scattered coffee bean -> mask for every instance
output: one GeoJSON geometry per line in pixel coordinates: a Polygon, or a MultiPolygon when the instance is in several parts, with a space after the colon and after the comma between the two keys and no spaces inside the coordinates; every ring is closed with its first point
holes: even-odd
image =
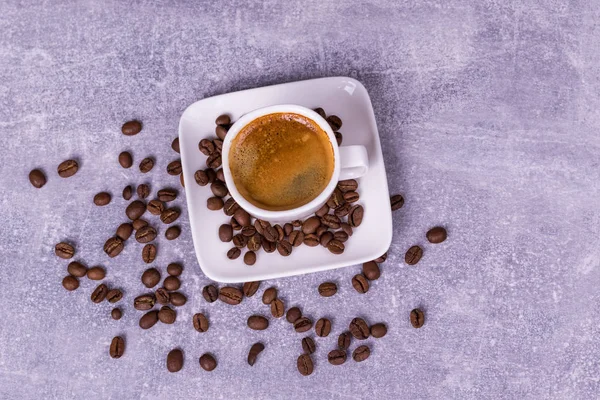
{"type": "Polygon", "coordinates": [[[120,153],[118,157],[118,161],[121,166],[122,167],[126,169],[131,167],[133,164],[133,159],[131,153],[127,152],[128,151],[124,151],[120,153]]]}
{"type": "Polygon", "coordinates": [[[348,237],[352,236],[353,232],[352,226],[351,228],[350,225],[346,223],[342,223],[341,226],[342,231],[348,235],[348,237]]]}
{"type": "Polygon", "coordinates": [[[319,238],[325,233],[328,231],[328,227],[323,225],[322,225],[318,227],[316,232],[315,233],[319,238]]]}
{"type": "Polygon", "coordinates": [[[87,275],[88,279],[95,280],[100,280],[104,279],[105,275],[105,271],[102,267],[96,266],[91,268],[87,271],[87,275]]]}
{"type": "Polygon", "coordinates": [[[245,227],[250,226],[251,224],[251,218],[249,214],[244,210],[240,208],[239,208],[233,213],[233,218],[237,221],[240,226],[245,227]]]}
{"type": "Polygon", "coordinates": [[[159,271],[155,268],[150,268],[146,270],[142,273],[141,280],[144,286],[148,288],[152,288],[156,286],[160,281],[161,276],[159,271]]]}
{"type": "Polygon", "coordinates": [[[329,319],[325,318],[320,318],[315,325],[315,333],[320,337],[326,337],[330,334],[331,330],[331,323],[329,319]]]}
{"type": "Polygon", "coordinates": [[[349,330],[353,337],[360,340],[364,340],[368,338],[370,334],[370,331],[368,326],[364,320],[360,318],[354,318],[351,322],[349,326],[349,330]]]}
{"type": "Polygon", "coordinates": [[[79,282],[77,278],[73,276],[69,275],[68,275],[63,278],[62,284],[65,289],[69,291],[71,291],[76,290],[79,286],[79,282]]]}
{"type": "Polygon", "coordinates": [[[327,231],[320,236],[320,244],[326,248],[330,241],[334,239],[334,234],[331,232],[327,231]]]}
{"type": "Polygon", "coordinates": [[[250,366],[254,365],[259,354],[264,350],[265,346],[261,343],[256,343],[251,346],[251,347],[249,351],[247,361],[250,366]]]}
{"type": "Polygon", "coordinates": [[[171,146],[174,151],[178,153],[180,153],[180,148],[179,139],[177,136],[172,142],[171,146]]]}
{"type": "Polygon", "coordinates": [[[139,218],[140,219],[137,219],[132,222],[132,226],[135,231],[137,231],[149,225],[147,221],[143,219],[139,218]]]}
{"type": "Polygon", "coordinates": [[[147,208],[147,209],[151,214],[155,215],[159,215],[164,211],[165,207],[164,203],[162,201],[158,200],[153,200],[148,203],[147,208]]]}
{"type": "Polygon", "coordinates": [[[163,306],[158,313],[158,317],[159,321],[165,324],[173,324],[176,320],[176,312],[168,306],[163,306]]]}
{"type": "Polygon", "coordinates": [[[111,357],[117,359],[121,357],[123,355],[125,347],[125,343],[122,337],[117,336],[113,338],[110,346],[109,353],[111,357]]]}
{"type": "Polygon", "coordinates": [[[283,241],[285,237],[285,233],[281,225],[277,224],[273,226],[276,230],[278,235],[277,238],[277,242],[283,241]]]}
{"type": "Polygon", "coordinates": [[[362,222],[364,213],[364,209],[361,205],[357,205],[353,207],[352,207],[348,215],[348,222],[351,227],[359,227],[362,222]]]}
{"type": "Polygon", "coordinates": [[[244,296],[248,297],[252,297],[257,291],[260,286],[261,281],[254,281],[252,282],[248,282],[244,283],[243,288],[243,292],[244,296]]]}
{"type": "Polygon", "coordinates": [[[215,129],[215,133],[220,140],[224,140],[228,131],[228,128],[226,127],[227,126],[217,125],[215,129]]]}
{"type": "Polygon", "coordinates": [[[167,367],[168,371],[173,373],[181,370],[183,366],[184,362],[184,358],[183,353],[180,349],[173,349],[168,353],[167,358],[167,367]]]}
{"type": "Polygon", "coordinates": [[[218,299],[219,295],[218,289],[213,285],[208,285],[203,288],[202,294],[204,298],[207,302],[212,303],[218,299]]]}
{"type": "Polygon", "coordinates": [[[337,187],[343,192],[353,192],[357,190],[358,186],[358,185],[357,181],[353,179],[351,179],[347,180],[339,181],[337,187]]]}
{"type": "Polygon", "coordinates": [[[413,246],[406,252],[405,257],[405,262],[410,265],[414,265],[417,264],[422,257],[423,253],[423,251],[421,247],[414,245],[416,246],[413,246]]]}
{"type": "Polygon", "coordinates": [[[170,208],[165,210],[160,214],[160,218],[162,222],[166,224],[170,224],[177,220],[179,217],[181,213],[179,209],[175,208],[170,208]]]}
{"type": "Polygon", "coordinates": [[[332,209],[336,209],[345,204],[345,201],[343,197],[343,194],[340,189],[336,188],[333,192],[329,200],[327,201],[327,205],[332,209]]]}
{"type": "Polygon", "coordinates": [[[357,292],[361,294],[367,293],[370,287],[369,282],[365,277],[365,276],[361,274],[356,274],[352,279],[352,285],[357,292]]]}
{"type": "Polygon", "coordinates": [[[200,141],[198,146],[200,151],[201,152],[205,155],[208,156],[214,152],[215,148],[214,143],[210,140],[205,138],[200,141]]]}
{"type": "Polygon", "coordinates": [[[313,354],[316,350],[316,346],[314,340],[310,337],[304,337],[301,342],[303,351],[304,351],[304,354],[313,354]]]}
{"type": "Polygon", "coordinates": [[[231,305],[236,305],[240,304],[243,298],[243,294],[238,288],[234,287],[222,287],[219,292],[219,299],[224,302],[231,305]]]}
{"type": "Polygon", "coordinates": [[[183,267],[179,264],[177,263],[170,263],[167,267],[167,273],[172,276],[179,276],[181,275],[183,271],[183,267]]]}
{"type": "Polygon", "coordinates": [[[413,309],[410,314],[410,321],[411,323],[414,328],[421,328],[424,324],[425,321],[424,314],[420,309],[413,309]]]}
{"type": "Polygon", "coordinates": [[[393,211],[400,209],[403,205],[404,203],[404,199],[402,195],[397,194],[390,197],[391,209],[393,211]]]}
{"type": "Polygon", "coordinates": [[[319,245],[320,241],[319,237],[317,235],[313,234],[307,234],[304,236],[304,240],[303,243],[308,246],[310,247],[314,247],[319,245]]]}
{"type": "Polygon", "coordinates": [[[360,197],[358,193],[353,191],[349,192],[347,192],[343,194],[344,200],[348,203],[353,203],[358,201],[360,197]]]}
{"type": "Polygon", "coordinates": [[[336,254],[341,254],[343,253],[345,249],[345,245],[341,242],[339,240],[333,239],[328,243],[327,248],[331,253],[336,254]]]}
{"type": "Polygon", "coordinates": [[[341,146],[343,141],[343,134],[340,132],[334,132],[334,133],[336,140],[338,146],[341,146]]]}
{"type": "Polygon", "coordinates": [[[206,166],[209,168],[216,169],[220,167],[221,167],[222,163],[221,155],[219,152],[215,152],[209,156],[208,157],[206,161],[206,166]]]}
{"type": "Polygon", "coordinates": [[[218,181],[225,182],[224,172],[222,168],[221,168],[216,171],[216,177],[218,181]]]}
{"type": "Polygon", "coordinates": [[[199,359],[199,363],[202,369],[206,371],[212,371],[217,367],[217,363],[216,360],[211,354],[205,353],[199,359]]]}
{"type": "Polygon", "coordinates": [[[302,231],[305,235],[315,233],[317,229],[321,224],[321,220],[317,217],[313,216],[304,221],[302,225],[302,231]]]}
{"type": "Polygon", "coordinates": [[[134,120],[130,120],[132,121],[128,121],[123,124],[121,129],[123,134],[128,136],[132,136],[138,134],[142,129],[142,125],[140,121],[134,120]]]}
{"type": "Polygon", "coordinates": [[[328,123],[334,131],[338,131],[342,126],[342,121],[338,116],[334,115],[331,115],[326,118],[326,119],[328,123]]]}
{"type": "Polygon", "coordinates": [[[116,235],[117,237],[123,241],[124,241],[128,240],[131,235],[133,231],[133,227],[132,224],[128,223],[123,223],[117,228],[116,235]]]}
{"type": "Polygon", "coordinates": [[[320,218],[321,218],[329,213],[330,209],[328,205],[326,204],[324,204],[320,209],[316,211],[315,215],[320,218]]]}
{"type": "Polygon", "coordinates": [[[287,311],[286,316],[286,320],[291,323],[295,323],[298,319],[302,317],[302,313],[298,307],[292,307],[287,311]]]}
{"type": "Polygon", "coordinates": [[[59,257],[63,259],[69,259],[73,257],[75,253],[75,250],[73,246],[69,244],[64,242],[61,242],[55,245],[55,254],[59,257]]]}
{"type": "Polygon", "coordinates": [[[318,290],[319,294],[323,297],[330,297],[336,294],[337,292],[337,286],[335,283],[331,282],[325,282],[321,284],[320,284],[318,288],[318,290]]]}
{"type": "Polygon", "coordinates": [[[167,172],[169,175],[176,176],[181,174],[182,172],[182,167],[181,162],[179,159],[169,163],[167,167],[167,172]]]}
{"type": "Polygon", "coordinates": [[[370,349],[369,347],[365,345],[361,345],[354,350],[352,356],[355,362],[361,362],[367,359],[370,355],[370,349]]]}
{"type": "Polygon", "coordinates": [[[210,187],[213,194],[217,197],[225,197],[229,193],[227,188],[225,184],[221,181],[217,180],[218,181],[213,182],[210,187]]]}
{"type": "Polygon", "coordinates": [[[277,243],[277,249],[281,256],[287,256],[291,255],[293,248],[291,244],[287,241],[283,240],[277,243]]]}
{"type": "Polygon", "coordinates": [[[133,190],[131,186],[129,185],[123,189],[122,195],[123,199],[127,200],[127,201],[131,199],[133,194],[133,190]]]}
{"type": "Polygon", "coordinates": [[[301,333],[305,332],[311,329],[313,324],[311,320],[309,318],[305,317],[299,317],[294,323],[294,328],[296,332],[301,333]]]}
{"type": "Polygon", "coordinates": [[[212,197],[207,200],[207,208],[214,211],[219,210],[223,208],[224,204],[222,199],[218,197],[212,197]]]}
{"type": "Polygon", "coordinates": [[[215,170],[211,168],[207,168],[205,171],[206,174],[208,178],[208,183],[213,183],[217,178],[215,170]]]}
{"type": "Polygon", "coordinates": [[[120,254],[124,247],[123,242],[119,237],[113,237],[108,239],[105,243],[104,248],[105,253],[110,257],[113,258],[120,254]]]}
{"type": "Polygon", "coordinates": [[[99,284],[92,293],[91,296],[91,300],[95,303],[99,303],[105,300],[108,292],[108,287],[104,284],[99,284]]]}
{"type": "Polygon", "coordinates": [[[164,288],[169,291],[174,291],[179,289],[181,285],[181,283],[178,277],[170,275],[164,279],[163,284],[164,288]]]}
{"type": "Polygon", "coordinates": [[[36,188],[40,188],[44,186],[45,185],[47,181],[45,176],[43,172],[42,171],[38,169],[33,169],[29,174],[29,180],[32,185],[36,188]]]}
{"type": "Polygon", "coordinates": [[[177,239],[180,235],[181,234],[181,230],[179,226],[170,226],[165,232],[165,236],[167,240],[173,240],[177,239]]]}
{"type": "Polygon", "coordinates": [[[145,184],[139,184],[137,188],[137,194],[140,199],[144,199],[148,197],[150,194],[150,189],[149,185],[145,184]]]}
{"type": "Polygon", "coordinates": [[[151,226],[148,225],[143,227],[136,232],[135,237],[138,242],[143,244],[146,243],[153,241],[156,237],[157,236],[157,232],[155,228],[151,226]]]}
{"type": "Polygon", "coordinates": [[[276,243],[267,241],[268,240],[262,240],[262,245],[265,252],[269,253],[273,253],[276,249],[276,243]]]}
{"type": "Polygon", "coordinates": [[[241,234],[244,236],[249,237],[249,238],[253,236],[258,235],[259,240],[260,238],[259,242],[262,242],[261,236],[258,234],[257,233],[255,228],[251,225],[247,226],[243,226],[245,227],[241,228],[241,234]]]}
{"type": "Polygon", "coordinates": [[[241,254],[241,250],[237,247],[232,247],[227,253],[227,255],[228,259],[233,260],[237,259],[241,254]]]}
{"type": "Polygon", "coordinates": [[[324,110],[322,108],[318,107],[319,108],[315,108],[314,111],[318,114],[324,119],[326,119],[326,115],[324,110]]]}
{"type": "Polygon", "coordinates": [[[152,158],[148,157],[142,160],[139,165],[139,169],[142,173],[146,173],[150,171],[151,171],[154,166],[154,161],[152,158]]]}
{"type": "Polygon", "coordinates": [[[255,264],[256,260],[256,253],[253,251],[249,251],[247,252],[246,252],[243,259],[245,264],[251,266],[255,264]]]}
{"type": "Polygon", "coordinates": [[[268,328],[269,324],[269,323],[268,319],[263,316],[257,315],[253,315],[248,318],[247,323],[248,327],[253,330],[264,330],[268,328]]]}
{"type": "Polygon", "coordinates": [[[331,351],[328,353],[328,360],[330,364],[335,365],[341,365],[346,362],[347,355],[345,350],[340,349],[336,349],[331,351]]]}
{"type": "Polygon", "coordinates": [[[340,220],[337,216],[331,214],[327,214],[322,218],[321,219],[321,224],[335,230],[340,228],[341,221],[340,220]]]}
{"type": "Polygon", "coordinates": [[[197,170],[194,175],[194,178],[196,182],[199,186],[205,186],[209,183],[209,179],[208,176],[204,170],[197,170]]]}
{"type": "Polygon", "coordinates": [[[275,287],[271,287],[267,289],[266,289],[263,294],[262,299],[263,304],[268,305],[277,298],[278,292],[277,294],[277,290],[275,287]]]}
{"type": "Polygon", "coordinates": [[[122,312],[121,309],[117,308],[113,308],[113,309],[111,312],[111,317],[115,320],[120,320],[122,316],[122,312]]]}
{"type": "Polygon", "coordinates": [[[152,309],[155,305],[156,299],[154,294],[150,293],[151,294],[145,294],[138,296],[134,299],[134,307],[136,310],[145,311],[152,309]]]}
{"type": "Polygon", "coordinates": [[[241,234],[237,234],[233,237],[232,241],[235,247],[240,248],[240,249],[245,247],[247,244],[249,239],[245,236],[241,234]]]}
{"type": "Polygon", "coordinates": [[[111,303],[115,303],[119,301],[123,298],[123,293],[118,289],[112,289],[107,292],[106,296],[106,300],[110,302],[111,303]]]}
{"type": "Polygon", "coordinates": [[[187,300],[186,296],[179,292],[171,292],[170,295],[170,303],[174,306],[178,307],[182,306],[186,304],[187,300]]]}
{"type": "Polygon", "coordinates": [[[352,208],[352,205],[349,203],[344,203],[344,204],[337,208],[334,212],[335,216],[339,217],[337,218],[342,218],[347,216],[352,208]]]}
{"type": "Polygon", "coordinates": [[[231,122],[230,116],[226,114],[225,114],[218,116],[214,123],[217,125],[229,125],[231,122]]]}
{"type": "Polygon", "coordinates": [[[350,347],[351,341],[351,334],[348,332],[344,332],[338,336],[338,347],[341,349],[346,350],[350,347]]]}
{"type": "Polygon", "coordinates": [[[170,295],[166,289],[164,288],[160,288],[155,291],[155,293],[156,301],[160,304],[164,305],[169,304],[170,300],[170,295]]]}
{"type": "Polygon", "coordinates": [[[334,239],[339,241],[343,243],[347,241],[349,237],[347,233],[343,231],[338,231],[334,233],[334,239]]]}
{"type": "Polygon", "coordinates": [[[201,313],[197,313],[193,315],[192,319],[193,325],[195,330],[201,333],[202,333],[206,332],[209,328],[209,322],[205,315],[201,313]]]}
{"type": "Polygon", "coordinates": [[[385,336],[387,332],[387,327],[382,323],[378,323],[373,325],[370,327],[370,334],[375,338],[381,338],[385,336]]]}
{"type": "Polygon", "coordinates": [[[59,164],[58,168],[57,169],[58,175],[63,178],[67,178],[72,176],[76,174],[78,170],[79,166],[77,161],[73,160],[66,160],[59,164]]]}
{"type": "Polygon", "coordinates": [[[125,212],[128,218],[133,221],[140,218],[145,212],[146,210],[146,204],[139,200],[135,200],[128,205],[125,212]]]}
{"type": "Polygon", "coordinates": [[[311,357],[307,354],[303,354],[298,357],[297,362],[297,368],[301,375],[306,376],[311,375],[313,371],[313,363],[311,357]]]}
{"type": "Polygon", "coordinates": [[[427,232],[426,236],[429,242],[435,244],[441,243],[446,240],[447,236],[447,234],[446,230],[442,227],[434,227],[427,232]]]}
{"type": "Polygon", "coordinates": [[[290,242],[293,247],[297,247],[301,245],[304,241],[305,237],[303,232],[299,230],[293,230],[289,235],[288,240],[289,238],[289,244],[290,242]]]}
{"type": "Polygon", "coordinates": [[[381,275],[379,266],[378,265],[375,261],[370,261],[363,264],[362,270],[365,277],[370,280],[377,280],[380,276],[381,275]]]}
{"type": "Polygon", "coordinates": [[[146,263],[148,264],[154,262],[155,259],[157,254],[157,249],[155,245],[153,244],[146,244],[142,250],[142,260],[146,263]]]}
{"type": "Polygon", "coordinates": [[[376,259],[374,261],[379,264],[385,262],[387,258],[387,252],[383,254],[383,255],[376,259]]]}
{"type": "Polygon", "coordinates": [[[270,304],[271,313],[274,318],[282,318],[285,312],[285,307],[283,302],[281,299],[277,298],[278,299],[273,300],[270,304]]]}
{"type": "Polygon", "coordinates": [[[82,264],[76,261],[70,262],[67,268],[67,272],[71,275],[78,278],[81,277],[85,276],[87,272],[87,268],[82,264]]]}
{"type": "Polygon", "coordinates": [[[168,202],[172,201],[176,199],[178,193],[177,190],[173,189],[160,189],[157,194],[158,200],[162,201],[163,202],[168,202]]]}

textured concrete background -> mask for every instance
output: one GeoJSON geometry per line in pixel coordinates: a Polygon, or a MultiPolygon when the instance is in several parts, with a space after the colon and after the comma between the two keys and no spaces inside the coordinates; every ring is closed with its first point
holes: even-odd
{"type": "Polygon", "coordinates": [[[7,0],[0,3],[0,228],[0,399],[74,398],[208,398],[287,399],[291,398],[520,399],[592,399],[600,393],[600,206],[600,41],[598,1],[459,1],[317,1],[145,2],[140,1],[22,2],[7,0]],[[295,369],[301,338],[285,321],[275,321],[265,333],[248,332],[244,319],[254,311],[269,313],[257,296],[235,308],[222,303],[206,304],[199,293],[207,282],[195,262],[186,214],[182,217],[183,236],[172,244],[161,239],[157,264],[163,272],[168,262],[179,260],[184,263],[183,290],[190,299],[173,326],[159,325],[143,333],[137,326],[138,312],[132,309],[132,297],[142,292],[140,247],[130,243],[120,257],[109,261],[100,248],[124,217],[121,187],[149,180],[154,188],[178,182],[164,172],[166,164],[177,157],[168,147],[176,134],[179,115],[190,102],[216,94],[275,83],[345,74],[361,80],[371,94],[383,144],[391,191],[405,194],[406,206],[395,214],[395,238],[381,278],[364,297],[354,292],[349,282],[358,267],[264,283],[277,286],[288,306],[298,304],[312,317],[331,316],[335,335],[319,340],[314,375],[302,378],[295,369]],[[94,305],[88,298],[95,285],[84,280],[80,289],[68,294],[60,285],[68,264],[53,255],[53,245],[64,238],[77,244],[77,259],[108,268],[107,281],[125,290],[124,319],[112,322],[108,303],[94,305]],[[325,357],[353,315],[389,324],[388,337],[368,341],[374,352],[366,362],[333,367],[325,357]],[[152,154],[158,162],[151,176],[119,168],[115,157],[123,150],[131,148],[137,161],[152,154]],[[186,366],[179,374],[169,374],[165,367],[165,354],[176,345],[185,349],[186,366]],[[425,231],[438,223],[448,227],[450,239],[441,246],[425,245],[425,231]],[[81,160],[81,171],[65,181],[55,174],[57,163],[72,156],[81,160]],[[118,333],[127,337],[126,355],[118,361],[108,358],[109,340],[118,333]],[[118,133],[122,122],[136,116],[146,124],[143,133],[130,139],[118,133]],[[45,169],[50,182],[40,191],[29,186],[26,173],[35,166],[45,169]],[[424,243],[425,257],[417,267],[407,267],[402,261],[406,248],[424,243]],[[191,329],[191,315],[199,310],[208,313],[213,327],[203,335],[191,329]],[[330,300],[317,297],[316,286],[329,278],[339,282],[341,292],[330,300]],[[408,325],[408,312],[417,305],[427,311],[427,324],[418,331],[408,325]],[[260,338],[267,348],[253,368],[244,363],[248,347],[260,338]],[[198,368],[198,356],[207,351],[216,355],[220,366],[210,374],[198,368]],[[112,190],[116,199],[109,207],[94,208],[91,197],[99,190],[112,190]]]}

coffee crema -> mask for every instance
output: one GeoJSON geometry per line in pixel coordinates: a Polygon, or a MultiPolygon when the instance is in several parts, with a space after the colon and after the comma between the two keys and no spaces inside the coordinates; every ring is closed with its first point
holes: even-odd
{"type": "Polygon", "coordinates": [[[327,186],[332,176],[334,168],[334,155],[332,145],[326,132],[315,122],[309,118],[295,113],[274,113],[257,118],[246,125],[232,141],[229,153],[229,165],[235,186],[245,199],[259,208],[272,211],[290,210],[306,204],[316,198],[327,186]]]}

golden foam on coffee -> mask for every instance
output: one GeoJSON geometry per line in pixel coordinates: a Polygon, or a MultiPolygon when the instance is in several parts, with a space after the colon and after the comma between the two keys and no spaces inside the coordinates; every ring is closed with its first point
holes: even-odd
{"type": "Polygon", "coordinates": [[[326,133],[312,120],[299,114],[289,113],[274,113],[255,119],[243,128],[232,142],[229,154],[229,164],[235,185],[241,195],[254,205],[265,210],[277,211],[293,209],[308,203],[318,196],[326,187],[330,180],[334,169],[334,156],[332,146],[326,133]]]}

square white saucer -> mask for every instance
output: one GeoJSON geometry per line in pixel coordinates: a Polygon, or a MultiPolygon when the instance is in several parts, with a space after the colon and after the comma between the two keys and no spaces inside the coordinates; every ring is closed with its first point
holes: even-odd
{"type": "Polygon", "coordinates": [[[220,95],[195,102],[186,109],[180,119],[179,134],[181,158],[186,184],[185,190],[195,251],[200,267],[208,278],[221,282],[238,282],[257,281],[326,270],[358,264],[377,258],[388,250],[392,239],[392,217],[384,162],[374,114],[369,96],[364,86],[354,79],[346,77],[332,77],[281,84],[220,95]],[[365,211],[362,223],[345,244],[345,252],[336,256],[322,246],[310,247],[303,245],[293,249],[291,256],[283,257],[277,251],[268,254],[261,248],[257,253],[257,260],[254,266],[245,266],[242,255],[236,260],[230,260],[225,256],[233,243],[222,243],[218,236],[218,226],[231,220],[223,211],[212,211],[206,208],[206,200],[213,195],[208,186],[202,187],[196,184],[193,177],[196,170],[206,168],[206,156],[199,151],[198,144],[201,139],[214,136],[216,116],[226,113],[234,121],[244,114],[255,109],[278,104],[296,104],[311,108],[322,107],[328,115],[337,114],[342,120],[343,145],[362,145],[366,147],[369,158],[369,172],[358,180],[360,199],[365,211]]]}

